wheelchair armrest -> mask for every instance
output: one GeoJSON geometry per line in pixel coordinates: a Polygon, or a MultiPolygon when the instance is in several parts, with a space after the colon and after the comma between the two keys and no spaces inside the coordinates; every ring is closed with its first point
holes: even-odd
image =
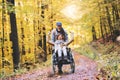
{"type": "Polygon", "coordinates": [[[53,48],[52,50],[52,54],[53,54],[55,50],[53,48]]]}

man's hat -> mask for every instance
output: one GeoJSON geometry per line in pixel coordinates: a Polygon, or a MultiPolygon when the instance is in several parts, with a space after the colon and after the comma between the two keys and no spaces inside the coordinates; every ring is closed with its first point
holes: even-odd
{"type": "Polygon", "coordinates": [[[62,23],[61,22],[57,22],[56,25],[57,26],[62,26],[62,23]]]}

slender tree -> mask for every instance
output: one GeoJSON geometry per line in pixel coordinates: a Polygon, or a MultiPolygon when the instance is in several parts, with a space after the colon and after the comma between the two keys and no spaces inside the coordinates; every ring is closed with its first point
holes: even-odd
{"type": "MultiPolygon", "coordinates": [[[[13,47],[13,55],[12,53],[13,59],[13,64],[14,70],[20,68],[18,67],[19,63],[20,55],[19,50],[18,39],[17,28],[16,21],[16,17],[15,10],[11,11],[13,12],[9,12],[10,20],[11,29],[10,40],[12,41],[13,45],[12,49],[13,47]]],[[[13,0],[7,0],[9,6],[9,3],[11,8],[12,10],[15,6],[15,1],[13,0]]]]}
{"type": "Polygon", "coordinates": [[[97,40],[96,35],[95,27],[93,25],[92,29],[93,41],[96,40],[97,40]]]}
{"type": "MultiPolygon", "coordinates": [[[[41,27],[43,27],[41,28],[41,31],[40,31],[42,35],[42,38],[41,38],[42,40],[39,41],[42,42],[42,45],[41,46],[42,46],[42,48],[44,50],[44,61],[46,61],[47,60],[47,49],[46,49],[46,29],[44,24],[44,18],[45,18],[45,8],[46,8],[46,5],[44,4],[44,1],[41,2],[41,18],[42,18],[42,23],[41,24],[43,25],[41,27]]],[[[40,44],[41,44],[41,43],[40,44]]]]}
{"type": "MultiPolygon", "coordinates": [[[[6,1],[2,0],[2,5],[3,3],[2,8],[2,67],[4,70],[4,30],[6,18],[5,17],[5,12],[6,14],[5,9],[5,2],[6,1]]],[[[4,71],[3,72],[4,74],[4,71]]]]}
{"type": "Polygon", "coordinates": [[[104,42],[105,40],[103,28],[103,25],[102,18],[100,15],[100,25],[101,34],[102,36],[104,42]]]}
{"type": "MultiPolygon", "coordinates": [[[[101,14],[100,15],[100,31],[103,41],[105,41],[103,28],[103,22],[101,14]]],[[[102,3],[98,3],[100,13],[102,13],[102,10],[100,5],[102,5],[102,3]]]]}
{"type": "MultiPolygon", "coordinates": [[[[108,6],[105,6],[107,19],[109,28],[110,30],[111,37],[112,39],[113,32],[113,28],[111,19],[110,12],[108,6]]],[[[107,4],[107,2],[108,1],[104,0],[104,4],[107,4]]]]}
{"type": "Polygon", "coordinates": [[[103,23],[105,34],[104,33],[105,37],[105,41],[107,41],[108,43],[109,39],[108,41],[108,36],[107,27],[105,23],[106,23],[104,19],[104,23],[103,23]]]}

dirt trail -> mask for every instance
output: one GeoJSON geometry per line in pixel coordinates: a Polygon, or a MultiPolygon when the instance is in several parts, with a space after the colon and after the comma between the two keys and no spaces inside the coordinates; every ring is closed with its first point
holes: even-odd
{"type": "Polygon", "coordinates": [[[84,56],[79,54],[80,53],[74,52],[72,53],[74,53],[75,65],[75,73],[69,73],[70,68],[69,65],[63,66],[63,72],[65,72],[61,75],[57,75],[59,74],[52,75],[51,66],[47,68],[43,69],[36,70],[36,71],[21,75],[22,76],[17,76],[17,79],[16,79],[15,78],[11,80],[15,80],[96,80],[95,77],[96,76],[98,72],[97,71],[97,63],[94,61],[84,56]]]}

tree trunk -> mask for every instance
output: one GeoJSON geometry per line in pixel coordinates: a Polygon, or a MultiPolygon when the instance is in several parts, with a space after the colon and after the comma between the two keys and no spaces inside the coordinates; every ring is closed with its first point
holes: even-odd
{"type": "MultiPolygon", "coordinates": [[[[103,23],[101,13],[100,15],[100,29],[101,35],[103,39],[103,43],[105,40],[104,35],[103,31],[104,33],[103,28],[103,23]]],[[[98,3],[100,14],[102,11],[101,6],[100,8],[101,3],[98,3]]]]}
{"type": "MultiPolygon", "coordinates": [[[[106,11],[106,14],[109,27],[111,36],[111,40],[113,37],[112,38],[113,35],[113,30],[112,23],[109,10],[108,7],[108,6],[105,7],[106,11]]],[[[104,4],[106,4],[108,3],[104,0],[104,4]]]]}
{"type": "Polygon", "coordinates": [[[104,20],[103,27],[104,25],[105,35],[105,41],[109,42],[107,41],[109,41],[108,36],[107,28],[105,27],[107,27],[105,23],[105,22],[104,20]]]}
{"type": "Polygon", "coordinates": [[[112,4],[112,10],[113,22],[114,27],[115,27],[116,21],[115,16],[116,18],[115,13],[115,11],[114,4],[112,4]]]}
{"type": "MultiPolygon", "coordinates": [[[[18,67],[20,56],[19,50],[18,39],[17,28],[16,21],[16,17],[15,12],[11,12],[9,13],[10,19],[11,31],[10,38],[11,42],[12,40],[13,46],[13,55],[12,53],[13,59],[13,63],[14,67],[13,65],[14,69],[14,70],[20,68],[18,67]]],[[[13,0],[6,0],[13,5],[11,7],[12,9],[15,5],[15,1],[13,0]]]]}
{"type": "Polygon", "coordinates": [[[101,34],[103,39],[103,43],[105,40],[103,30],[103,24],[101,16],[100,17],[100,26],[101,34]]]}
{"type": "Polygon", "coordinates": [[[119,18],[119,14],[118,9],[116,4],[114,7],[115,10],[116,20],[120,19],[119,18]]]}
{"type": "MultiPolygon", "coordinates": [[[[2,8],[2,52],[1,50],[2,54],[2,67],[4,70],[4,56],[5,58],[4,53],[4,29],[6,20],[5,15],[5,2],[6,1],[2,0],[3,5],[2,8]]],[[[4,75],[4,71],[3,69],[3,73],[4,75]]]]}
{"type": "Polygon", "coordinates": [[[51,30],[53,30],[53,5],[52,7],[53,3],[52,0],[50,0],[51,8],[51,15],[50,19],[52,20],[50,20],[51,26],[51,30]]]}
{"type": "Polygon", "coordinates": [[[43,28],[43,50],[45,51],[44,56],[45,54],[44,61],[48,60],[47,59],[47,55],[46,42],[46,30],[44,26],[43,28]]]}
{"type": "Polygon", "coordinates": [[[45,13],[44,15],[46,6],[42,1],[41,6],[41,16],[43,24],[42,27],[42,35],[43,33],[42,40],[43,38],[42,43],[42,47],[44,51],[44,61],[48,60],[47,59],[47,55],[46,42],[46,29],[44,23],[45,13]]]}
{"type": "Polygon", "coordinates": [[[93,25],[92,29],[93,41],[97,40],[96,35],[95,27],[93,25]]]}

